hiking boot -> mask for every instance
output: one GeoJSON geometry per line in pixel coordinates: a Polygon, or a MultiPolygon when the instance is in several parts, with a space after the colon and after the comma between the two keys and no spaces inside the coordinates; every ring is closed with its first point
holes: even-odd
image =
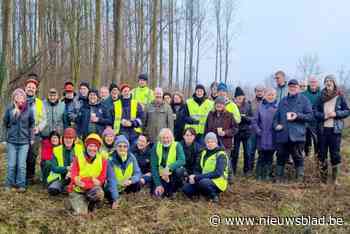
{"type": "Polygon", "coordinates": [[[22,187],[21,187],[17,189],[17,192],[20,193],[25,193],[26,192],[26,188],[22,187]]]}
{"type": "Polygon", "coordinates": [[[256,170],[256,180],[262,180],[263,178],[263,169],[262,165],[258,164],[257,163],[256,170]]]}
{"type": "Polygon", "coordinates": [[[219,203],[219,197],[217,196],[215,196],[211,199],[209,200],[214,203],[219,203]]]}

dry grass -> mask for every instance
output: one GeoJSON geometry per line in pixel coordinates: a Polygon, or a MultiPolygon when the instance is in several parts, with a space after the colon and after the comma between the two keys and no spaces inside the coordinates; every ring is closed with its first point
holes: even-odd
{"type": "MultiPolygon", "coordinates": [[[[233,186],[221,198],[221,202],[217,205],[211,204],[203,199],[197,202],[192,202],[186,199],[179,192],[174,200],[155,200],[150,197],[147,189],[137,194],[123,195],[119,210],[112,211],[107,204],[99,210],[94,218],[89,219],[73,216],[64,209],[63,202],[66,197],[62,196],[51,199],[40,185],[34,185],[24,194],[0,192],[0,233],[219,233],[338,233],[350,233],[350,226],[229,226],[221,225],[214,227],[209,224],[209,217],[214,214],[218,214],[222,216],[295,216],[308,215],[318,217],[325,215],[330,215],[344,218],[346,222],[350,225],[350,179],[349,174],[350,144],[350,130],[345,135],[342,153],[344,157],[340,181],[342,185],[336,189],[332,187],[320,188],[314,161],[311,157],[306,162],[306,184],[301,185],[290,182],[282,185],[267,183],[258,183],[254,179],[239,177],[233,186]]],[[[1,156],[1,180],[4,181],[5,171],[5,159],[1,156]]]]}

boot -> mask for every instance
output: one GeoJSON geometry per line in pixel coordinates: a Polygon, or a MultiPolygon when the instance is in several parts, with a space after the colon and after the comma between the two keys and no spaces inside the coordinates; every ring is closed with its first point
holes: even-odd
{"type": "Polygon", "coordinates": [[[256,165],[256,180],[260,181],[264,178],[262,176],[263,169],[262,165],[259,163],[256,165]]]}
{"type": "Polygon", "coordinates": [[[327,161],[323,161],[325,162],[320,162],[320,178],[322,183],[325,184],[327,183],[328,175],[328,166],[327,161]]]}
{"type": "Polygon", "coordinates": [[[283,183],[284,177],[283,179],[284,175],[284,166],[278,165],[276,167],[276,183],[283,183]]]}
{"type": "Polygon", "coordinates": [[[298,167],[296,169],[296,178],[298,183],[303,183],[304,179],[304,167],[302,166],[298,167]]]}
{"type": "Polygon", "coordinates": [[[339,163],[338,165],[332,166],[332,184],[336,186],[339,186],[340,185],[337,179],[337,178],[339,174],[340,169],[339,167],[339,163]]]}

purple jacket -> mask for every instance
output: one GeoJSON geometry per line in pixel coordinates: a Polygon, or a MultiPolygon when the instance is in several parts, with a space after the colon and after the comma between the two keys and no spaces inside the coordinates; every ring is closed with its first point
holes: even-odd
{"type": "Polygon", "coordinates": [[[260,150],[271,150],[275,149],[274,134],[273,127],[273,123],[274,115],[277,110],[277,102],[270,103],[265,100],[263,100],[263,102],[259,106],[257,110],[254,115],[252,126],[257,136],[257,149],[260,150]]]}

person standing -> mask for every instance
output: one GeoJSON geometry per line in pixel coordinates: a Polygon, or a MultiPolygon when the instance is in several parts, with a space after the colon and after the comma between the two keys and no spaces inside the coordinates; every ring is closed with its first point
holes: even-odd
{"type": "Polygon", "coordinates": [[[4,116],[3,123],[6,130],[7,156],[7,175],[5,185],[6,183],[6,190],[14,189],[20,192],[25,192],[27,184],[26,181],[26,161],[30,144],[33,144],[33,131],[35,123],[34,113],[27,103],[27,95],[23,90],[18,88],[12,93],[12,104],[7,109],[4,116]]]}
{"type": "MultiPolygon", "coordinates": [[[[313,145],[315,155],[318,155],[318,148],[319,150],[318,143],[319,142],[318,137],[319,133],[317,121],[315,118],[314,120],[309,123],[307,123],[306,134],[305,150],[305,154],[306,158],[310,154],[312,145],[313,145]]],[[[312,108],[315,114],[316,104],[317,102],[320,97],[321,93],[318,80],[315,76],[310,76],[309,79],[309,84],[306,91],[302,92],[302,94],[308,98],[312,105],[312,108]]]]}
{"type": "Polygon", "coordinates": [[[276,98],[277,102],[278,104],[284,97],[288,95],[288,89],[285,72],[284,72],[280,70],[275,73],[276,88],[277,94],[276,98]]]}
{"type": "Polygon", "coordinates": [[[342,131],[345,126],[343,120],[350,115],[350,110],[345,98],[338,89],[334,75],[327,75],[324,80],[325,88],[321,91],[321,95],[316,105],[316,117],[320,124],[320,155],[319,153],[321,181],[323,183],[327,183],[328,171],[328,165],[327,158],[329,152],[332,169],[332,184],[339,185],[337,178],[339,175],[341,159],[340,150],[341,145],[342,131]]]}
{"type": "Polygon", "coordinates": [[[163,92],[161,88],[156,88],[154,94],[155,92],[155,98],[145,109],[145,122],[144,120],[145,133],[149,135],[151,143],[156,143],[158,135],[161,129],[168,128],[173,132],[174,127],[174,123],[172,110],[170,106],[164,101],[163,96],[163,92]]]}
{"type": "Polygon", "coordinates": [[[154,96],[153,91],[151,88],[149,88],[147,84],[148,80],[148,75],[146,74],[140,74],[138,77],[138,87],[135,88],[131,91],[132,97],[135,100],[140,104],[142,105],[142,108],[144,108],[154,100],[154,96]]]}
{"type": "Polygon", "coordinates": [[[32,140],[35,142],[29,146],[27,161],[27,183],[31,184],[34,183],[35,171],[36,161],[39,153],[40,143],[41,142],[40,138],[40,134],[45,127],[47,123],[47,117],[45,108],[44,104],[42,100],[36,96],[39,84],[38,77],[36,74],[29,74],[25,84],[25,90],[27,97],[27,102],[28,108],[32,109],[34,114],[35,124],[33,131],[35,136],[32,140]]]}
{"type": "Polygon", "coordinates": [[[313,115],[311,103],[309,101],[305,96],[300,93],[298,81],[293,79],[288,82],[288,96],[284,97],[279,103],[273,122],[273,128],[275,132],[276,144],[278,144],[278,148],[276,172],[277,182],[282,182],[284,178],[284,170],[285,164],[291,154],[296,170],[296,177],[298,182],[303,182],[304,176],[304,161],[303,152],[305,141],[306,123],[312,121],[313,115]]]}

